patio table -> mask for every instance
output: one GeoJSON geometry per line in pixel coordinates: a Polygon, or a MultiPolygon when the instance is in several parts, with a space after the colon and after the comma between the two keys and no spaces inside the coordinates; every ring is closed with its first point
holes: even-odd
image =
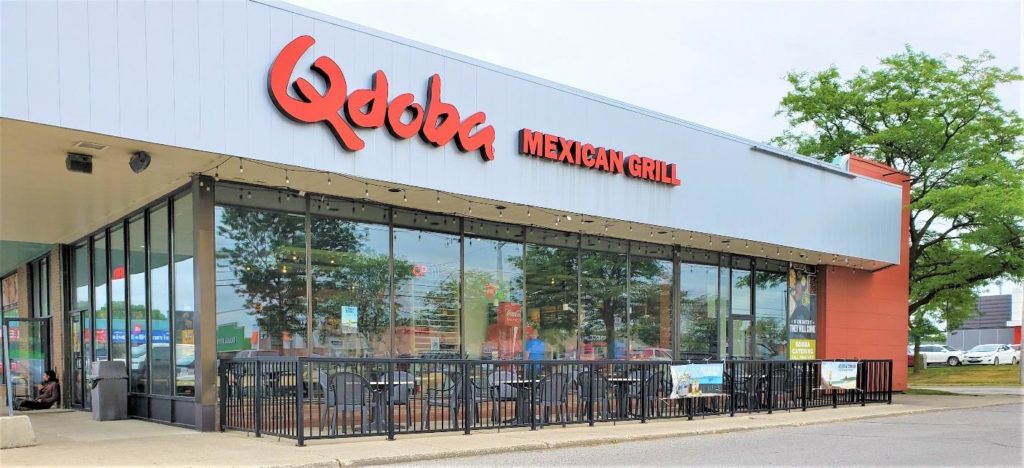
{"type": "Polygon", "coordinates": [[[516,424],[526,424],[530,422],[530,417],[532,405],[530,401],[531,387],[539,382],[539,379],[516,379],[512,380],[503,380],[493,382],[490,387],[495,388],[504,385],[509,385],[517,388],[516,402],[516,418],[510,421],[516,424]]]}
{"type": "Polygon", "coordinates": [[[704,393],[697,395],[685,395],[675,398],[684,402],[684,412],[686,407],[685,402],[689,401],[689,410],[687,413],[687,420],[693,420],[693,406],[696,401],[706,399],[718,399],[720,409],[724,404],[725,398],[727,395],[723,393],[704,393]]]}
{"type": "Polygon", "coordinates": [[[635,377],[611,377],[606,380],[615,387],[616,397],[617,402],[616,409],[616,414],[619,419],[624,419],[627,417],[626,404],[626,395],[628,386],[641,382],[640,379],[635,377]]]}
{"type": "Polygon", "coordinates": [[[386,380],[372,380],[367,382],[369,384],[374,402],[373,423],[375,431],[382,431],[382,422],[386,409],[386,400],[385,396],[391,393],[387,391],[389,386],[406,385],[413,385],[414,381],[393,381],[389,382],[386,380]]]}

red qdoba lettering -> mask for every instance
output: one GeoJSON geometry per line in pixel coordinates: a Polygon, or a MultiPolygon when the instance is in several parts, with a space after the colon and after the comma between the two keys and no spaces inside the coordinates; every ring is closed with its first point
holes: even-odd
{"type": "Polygon", "coordinates": [[[478,151],[485,161],[493,160],[495,132],[492,126],[486,124],[486,114],[478,111],[462,121],[456,107],[441,100],[441,77],[436,74],[429,77],[426,109],[416,102],[412,93],[401,94],[388,103],[388,84],[386,75],[379,69],[373,76],[371,88],[355,90],[349,96],[344,74],[335,61],[322,55],[313,62],[311,69],[324,79],[326,87],[322,94],[304,78],[298,78],[292,85],[299,99],[287,93],[290,79],[299,59],[316,42],[312,37],[305,35],[296,38],[284,47],[272,63],[268,78],[269,94],[276,107],[284,114],[294,120],[305,123],[325,122],[344,149],[356,152],[365,147],[365,143],[351,127],[378,128],[385,126],[397,138],[408,139],[419,133],[423,140],[435,146],[444,146],[453,140],[462,152],[478,151]],[[405,114],[410,114],[408,122],[402,121],[405,114]]]}

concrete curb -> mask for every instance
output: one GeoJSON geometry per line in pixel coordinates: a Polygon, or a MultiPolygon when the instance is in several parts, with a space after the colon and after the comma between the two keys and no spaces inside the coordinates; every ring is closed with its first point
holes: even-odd
{"type": "Polygon", "coordinates": [[[469,448],[439,453],[413,454],[345,459],[336,459],[329,461],[295,465],[271,465],[266,468],[331,468],[357,466],[369,466],[454,458],[458,458],[516,452],[592,446],[665,439],[742,432],[783,427],[798,427],[920,414],[925,413],[1000,406],[1011,404],[1004,401],[960,407],[942,407],[910,408],[879,414],[842,416],[806,422],[767,422],[768,415],[742,416],[758,419],[757,425],[743,425],[718,429],[688,429],[655,434],[634,434],[624,433],[620,435],[585,438],[553,442],[538,441],[534,442],[519,442],[503,447],[469,448]]]}

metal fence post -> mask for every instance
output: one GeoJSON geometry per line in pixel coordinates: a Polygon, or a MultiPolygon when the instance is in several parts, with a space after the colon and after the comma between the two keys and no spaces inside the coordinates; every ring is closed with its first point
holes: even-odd
{"type": "Polygon", "coordinates": [[[773,381],[774,374],[773,376],[774,367],[772,361],[768,361],[767,372],[767,414],[772,414],[774,404],[773,381]]]}
{"type": "Polygon", "coordinates": [[[471,382],[470,384],[469,363],[464,361],[462,365],[463,377],[462,381],[463,391],[463,401],[464,435],[470,435],[470,426],[472,419],[472,414],[475,410],[475,403],[470,392],[471,382]],[[470,406],[472,403],[474,406],[470,406]]]}
{"type": "Polygon", "coordinates": [[[862,384],[860,394],[860,398],[861,406],[866,406],[866,395],[868,384],[868,368],[869,370],[868,362],[861,362],[857,365],[862,368],[864,372],[862,374],[859,370],[858,374],[861,376],[858,380],[861,380],[862,384]]]}
{"type": "MultiPolygon", "coordinates": [[[[395,388],[394,375],[394,362],[388,360],[387,369],[387,394],[386,398],[387,418],[387,440],[395,441],[394,416],[394,404],[392,395],[395,388]]],[[[409,396],[405,384],[401,384],[403,389],[399,393],[406,396],[407,399],[409,396]]],[[[407,406],[405,411],[409,411],[409,407],[407,406]]]]}
{"type": "Polygon", "coordinates": [[[296,428],[297,446],[304,446],[304,372],[304,368],[301,356],[294,362],[296,378],[296,428]]]}
{"type": "Polygon", "coordinates": [[[255,437],[261,437],[262,429],[262,390],[263,384],[262,361],[257,360],[255,364],[256,370],[254,388],[255,386],[254,409],[255,413],[254,418],[255,425],[254,432],[255,437]]]}
{"type": "Polygon", "coordinates": [[[808,396],[812,390],[809,384],[810,377],[809,379],[810,369],[808,360],[800,363],[802,368],[801,377],[801,410],[806,412],[808,396]]]}
{"type": "Polygon", "coordinates": [[[218,430],[224,433],[227,419],[227,398],[228,400],[227,363],[221,360],[218,360],[218,373],[219,389],[218,393],[219,397],[219,414],[218,416],[219,426],[218,430]]]}
{"type": "Polygon", "coordinates": [[[735,393],[736,370],[735,361],[729,360],[729,367],[730,370],[729,374],[730,378],[728,383],[728,387],[730,404],[730,417],[734,417],[735,415],[736,404],[735,399],[736,391],[735,393]]]}
{"type": "Polygon", "coordinates": [[[595,369],[592,363],[588,364],[587,363],[589,380],[588,385],[589,390],[587,402],[589,426],[594,426],[594,383],[595,377],[594,373],[595,369]]]}
{"type": "Polygon", "coordinates": [[[893,361],[888,359],[887,364],[887,404],[892,404],[893,388],[893,361]]]}
{"type": "Polygon", "coordinates": [[[648,402],[646,396],[647,370],[648,372],[647,366],[640,364],[640,393],[641,415],[641,424],[646,423],[648,402]]]}
{"type": "Polygon", "coordinates": [[[530,396],[530,400],[527,404],[530,416],[530,424],[531,430],[536,430],[535,409],[535,390],[537,382],[536,381],[536,370],[535,365],[531,365],[527,364],[530,383],[529,392],[530,396]]]}

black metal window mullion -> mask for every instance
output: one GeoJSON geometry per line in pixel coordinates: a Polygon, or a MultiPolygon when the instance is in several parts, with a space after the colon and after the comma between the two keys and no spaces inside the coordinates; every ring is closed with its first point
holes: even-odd
{"type": "Polygon", "coordinates": [[[465,218],[459,217],[457,222],[461,223],[459,227],[460,271],[459,296],[459,318],[458,322],[459,326],[459,357],[469,358],[466,352],[465,313],[465,218]]]}
{"type": "Polygon", "coordinates": [[[389,344],[389,356],[395,357],[396,353],[395,341],[396,297],[395,292],[394,267],[394,256],[395,252],[394,245],[395,236],[394,225],[394,208],[387,207],[388,217],[389,249],[388,267],[389,271],[388,275],[389,281],[389,344]]]}
{"type": "Polygon", "coordinates": [[[175,321],[176,316],[175,291],[175,263],[174,258],[175,246],[174,225],[175,199],[173,195],[167,198],[167,214],[168,220],[166,233],[168,240],[167,248],[168,282],[167,290],[169,307],[167,313],[168,323],[167,327],[168,331],[168,340],[170,371],[170,375],[165,377],[169,378],[171,383],[169,391],[171,396],[176,396],[177,392],[176,344],[175,321]]]}

